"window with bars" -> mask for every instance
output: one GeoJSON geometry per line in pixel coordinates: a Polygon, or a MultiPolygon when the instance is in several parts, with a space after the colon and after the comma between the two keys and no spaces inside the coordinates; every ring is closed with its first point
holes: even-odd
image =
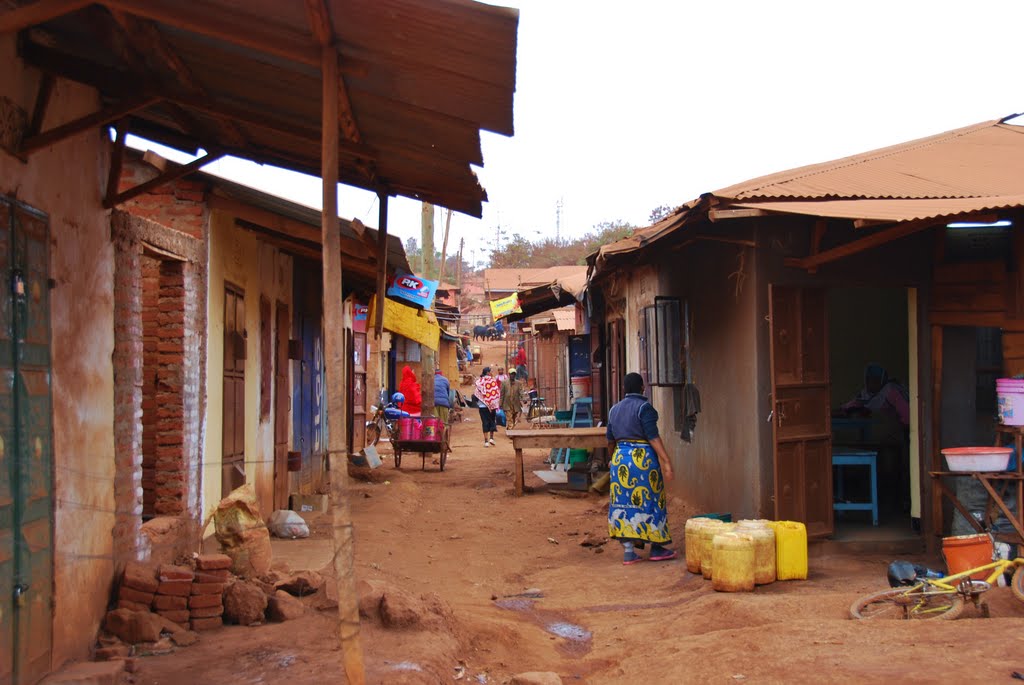
{"type": "Polygon", "coordinates": [[[655,304],[643,309],[640,327],[640,374],[645,377],[645,386],[678,386],[683,384],[681,329],[682,323],[680,298],[659,296],[655,298],[655,304]]]}

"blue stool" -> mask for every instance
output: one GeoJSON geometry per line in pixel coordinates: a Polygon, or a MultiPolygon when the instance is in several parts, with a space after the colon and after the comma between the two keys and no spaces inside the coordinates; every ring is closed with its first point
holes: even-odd
{"type": "Polygon", "coordinates": [[[840,448],[834,448],[832,456],[832,465],[839,468],[837,472],[836,485],[837,494],[835,500],[842,499],[844,490],[843,481],[843,467],[852,466],[868,466],[870,470],[870,501],[853,503],[834,501],[833,509],[838,511],[847,510],[853,510],[870,511],[872,516],[872,526],[878,526],[877,464],[877,451],[859,450],[840,448]]]}

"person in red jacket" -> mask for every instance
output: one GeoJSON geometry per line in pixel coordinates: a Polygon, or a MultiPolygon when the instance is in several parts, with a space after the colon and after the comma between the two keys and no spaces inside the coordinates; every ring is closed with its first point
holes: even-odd
{"type": "Polygon", "coordinates": [[[421,414],[422,405],[421,388],[420,384],[417,380],[415,374],[407,364],[402,371],[402,379],[398,390],[405,396],[405,401],[402,409],[412,415],[417,416],[421,414]]]}

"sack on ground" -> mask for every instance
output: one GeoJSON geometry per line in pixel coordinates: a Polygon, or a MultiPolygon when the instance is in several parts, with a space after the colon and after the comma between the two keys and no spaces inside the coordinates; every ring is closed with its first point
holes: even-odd
{"type": "Polygon", "coordinates": [[[260,514],[252,484],[245,484],[232,492],[219,503],[213,517],[215,528],[215,536],[225,554],[232,558],[232,572],[239,577],[254,577],[266,574],[270,569],[272,561],[272,550],[270,545],[269,532],[260,514]]]}
{"type": "Polygon", "coordinates": [[[272,513],[268,522],[268,527],[272,535],[282,538],[304,538],[308,537],[310,532],[307,524],[303,518],[295,512],[290,510],[277,510],[272,513]]]}

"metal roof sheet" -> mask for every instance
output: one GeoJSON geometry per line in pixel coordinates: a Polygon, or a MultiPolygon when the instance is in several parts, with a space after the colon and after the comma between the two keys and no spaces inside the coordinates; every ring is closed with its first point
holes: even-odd
{"type": "Polygon", "coordinates": [[[754,179],[712,192],[716,198],[739,200],[781,198],[958,198],[1024,194],[1024,128],[998,121],[991,121],[824,163],[797,168],[754,179]]]}
{"type": "Polygon", "coordinates": [[[549,284],[561,278],[573,276],[586,275],[587,266],[571,265],[561,265],[544,268],[490,268],[484,270],[484,278],[485,288],[493,292],[511,292],[534,286],[549,284]]]}
{"type": "Polygon", "coordinates": [[[749,202],[736,204],[731,207],[757,209],[773,212],[821,217],[870,220],[882,222],[898,222],[955,216],[965,214],[1020,207],[1024,206],[1024,194],[1002,196],[970,198],[914,199],[880,199],[805,201],[749,202]]]}
{"type": "MultiPolygon", "coordinates": [[[[91,85],[101,92],[105,105],[114,108],[141,94],[157,94],[161,100],[129,113],[131,132],[180,149],[214,150],[320,176],[320,54],[307,17],[307,3],[296,0],[207,0],[201,3],[181,3],[174,0],[106,0],[93,5],[72,2],[49,5],[77,11],[27,26],[20,48],[22,58],[43,71],[91,85]]],[[[343,99],[350,105],[350,116],[343,113],[339,179],[346,184],[427,201],[478,217],[486,195],[470,165],[481,165],[480,129],[512,135],[518,10],[461,0],[325,0],[341,62],[343,99]]],[[[0,27],[25,28],[16,21],[18,10],[45,3],[11,0],[0,6],[0,27]]]]}

